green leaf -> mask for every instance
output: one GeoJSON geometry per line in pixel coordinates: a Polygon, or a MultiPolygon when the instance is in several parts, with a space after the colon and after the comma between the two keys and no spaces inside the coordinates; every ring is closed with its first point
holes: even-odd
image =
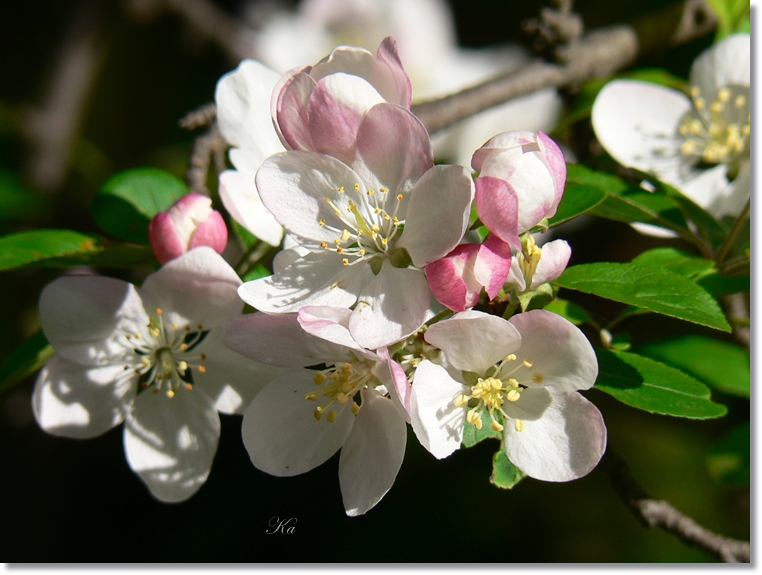
{"type": "Polygon", "coordinates": [[[151,219],[158,213],[166,210],[178,199],[189,192],[187,186],[178,178],[172,174],[156,168],[135,168],[116,174],[107,181],[91,206],[91,212],[98,223],[105,231],[124,240],[140,243],[148,243],[147,229],[151,219]]]}
{"type": "Polygon", "coordinates": [[[567,181],[599,188],[607,194],[604,200],[590,210],[593,215],[627,223],[638,222],[664,227],[684,236],[692,234],[680,209],[665,195],[647,191],[637,186],[627,183],[615,176],[591,170],[579,164],[569,164],[567,181]]]}
{"type": "Polygon", "coordinates": [[[251,281],[265,277],[271,276],[272,272],[262,264],[257,264],[254,268],[247,272],[242,278],[243,281],[251,281]]]}
{"type": "Polygon", "coordinates": [[[648,358],[627,352],[596,348],[599,366],[599,375],[594,387],[605,392],[627,405],[653,413],[695,419],[706,419],[715,418],[725,415],[727,411],[726,407],[710,400],[710,390],[703,384],[678,370],[648,358]]]}
{"type": "Polygon", "coordinates": [[[490,480],[492,484],[500,488],[507,489],[511,489],[522,479],[527,476],[507,458],[502,441],[500,450],[493,455],[493,471],[490,480]]]}
{"type": "Polygon", "coordinates": [[[548,222],[548,227],[555,227],[580,215],[589,211],[605,200],[607,196],[606,192],[596,187],[581,184],[571,183],[565,187],[564,194],[556,213],[548,222]]]}
{"type": "MultiPolygon", "coordinates": [[[[474,425],[467,422],[465,423],[462,444],[463,447],[468,448],[473,446],[485,439],[490,438],[494,438],[502,440],[502,432],[494,431],[491,427],[491,420],[488,415],[481,414],[483,424],[481,430],[478,430],[474,425]]],[[[496,419],[501,420],[501,414],[495,414],[497,415],[496,419]]]]}
{"type": "Polygon", "coordinates": [[[707,466],[710,476],[720,484],[729,485],[750,485],[751,463],[750,459],[751,447],[750,443],[751,437],[750,422],[746,422],[734,428],[711,445],[707,459],[707,466]]]}
{"type": "Polygon", "coordinates": [[[738,30],[744,18],[748,13],[750,8],[750,4],[749,0],[709,0],[710,5],[716,14],[718,19],[718,24],[715,39],[715,41],[719,40],[732,34],[738,30]]]}
{"type": "Polygon", "coordinates": [[[552,302],[555,296],[551,284],[548,283],[542,284],[537,288],[530,291],[521,292],[518,297],[522,310],[522,312],[531,310],[544,308],[548,303],[552,302]]]}
{"type": "Polygon", "coordinates": [[[750,276],[729,276],[722,274],[714,268],[714,262],[674,248],[662,247],[646,251],[633,259],[633,263],[666,269],[679,274],[695,282],[713,296],[717,297],[734,293],[750,291],[750,276]]]}
{"type": "Polygon", "coordinates": [[[700,335],[687,335],[680,338],[638,346],[635,352],[674,367],[722,392],[741,397],[750,398],[750,358],[745,349],[723,341],[700,335]]]}
{"type": "Polygon", "coordinates": [[[561,287],[595,295],[665,315],[688,321],[727,332],[731,330],[718,304],[709,293],[692,281],[670,271],[632,263],[614,263],[600,262],[569,267],[553,283],[561,287]]]}
{"type": "Polygon", "coordinates": [[[96,238],[69,230],[33,230],[7,235],[0,238],[0,270],[8,270],[31,264],[44,265],[45,262],[54,258],[91,255],[100,251],[96,238]]]}
{"type": "Polygon", "coordinates": [[[544,309],[555,313],[563,317],[575,325],[580,325],[587,322],[591,319],[586,310],[576,304],[561,298],[557,298],[548,304],[544,309]]]}
{"type": "Polygon", "coordinates": [[[18,347],[3,363],[0,367],[0,392],[5,391],[23,380],[29,375],[43,366],[53,355],[54,351],[42,332],[40,331],[18,347]]]}
{"type": "Polygon", "coordinates": [[[232,226],[236,235],[240,240],[244,250],[247,250],[253,245],[259,241],[257,237],[232,218],[231,219],[232,226]]]}

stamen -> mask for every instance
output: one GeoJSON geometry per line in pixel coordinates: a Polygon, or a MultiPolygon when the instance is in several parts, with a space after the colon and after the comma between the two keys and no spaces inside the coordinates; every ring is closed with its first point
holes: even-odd
{"type": "Polygon", "coordinates": [[[525,424],[524,420],[520,420],[518,419],[514,421],[515,426],[515,430],[518,432],[522,432],[525,428],[525,424]]]}

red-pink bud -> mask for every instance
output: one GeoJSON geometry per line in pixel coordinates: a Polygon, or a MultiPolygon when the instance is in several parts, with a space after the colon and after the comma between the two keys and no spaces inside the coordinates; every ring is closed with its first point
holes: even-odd
{"type": "Polygon", "coordinates": [[[163,264],[198,246],[209,246],[219,253],[223,251],[227,242],[227,229],[220,213],[211,207],[212,201],[206,196],[196,193],[191,193],[180,198],[165,212],[157,214],[149,224],[148,233],[150,243],[159,262],[163,264]]]}

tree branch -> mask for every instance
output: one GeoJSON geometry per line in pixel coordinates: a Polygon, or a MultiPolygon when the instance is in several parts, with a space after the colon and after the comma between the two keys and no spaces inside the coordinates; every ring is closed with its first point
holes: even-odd
{"type": "Polygon", "coordinates": [[[215,169],[218,174],[226,168],[225,159],[225,152],[228,146],[221,134],[216,122],[213,122],[206,133],[198,137],[194,142],[189,162],[186,178],[191,191],[209,196],[210,194],[207,184],[208,173],[210,164],[213,158],[215,169]]]}
{"type": "Polygon", "coordinates": [[[519,70],[498,76],[457,93],[414,105],[412,111],[424,124],[431,134],[470,116],[507,101],[549,87],[561,88],[575,85],[595,77],[606,76],[633,64],[638,57],[676,45],[681,44],[710,32],[716,25],[716,17],[704,0],[685,0],[650,15],[630,25],[619,25],[590,32],[560,47],[555,53],[562,63],[536,61],[519,70]]]}
{"type": "Polygon", "coordinates": [[[652,499],[645,493],[632,476],[629,465],[619,456],[608,448],[599,466],[607,475],[619,496],[643,525],[650,528],[657,527],[677,536],[687,544],[699,547],[711,553],[722,561],[730,563],[741,562],[750,563],[750,543],[728,538],[714,533],[703,527],[665,501],[652,499]]]}

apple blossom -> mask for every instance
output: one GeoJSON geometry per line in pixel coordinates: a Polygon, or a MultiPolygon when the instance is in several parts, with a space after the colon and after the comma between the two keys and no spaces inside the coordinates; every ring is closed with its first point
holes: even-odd
{"type": "Polygon", "coordinates": [[[303,66],[292,69],[283,76],[273,91],[272,116],[282,142],[287,149],[314,151],[330,155],[350,165],[353,161],[359,127],[367,111],[377,104],[387,102],[409,109],[411,104],[411,86],[398,55],[395,41],[389,36],[379,46],[376,57],[364,49],[341,45],[314,66],[303,66]]]}
{"type": "Polygon", "coordinates": [[[530,477],[547,481],[567,481],[586,475],[600,460],[606,445],[606,430],[600,411],[576,391],[592,387],[598,374],[597,359],[590,344],[581,331],[560,316],[544,310],[536,310],[516,315],[509,320],[475,311],[463,312],[429,327],[424,336],[427,342],[441,349],[450,364],[462,373],[454,378],[452,372],[428,360],[421,361],[414,374],[410,403],[411,424],[419,440],[436,458],[445,458],[461,446],[465,425],[474,425],[478,430],[486,423],[495,431],[502,431],[505,450],[510,461],[530,477]]]}
{"type": "Polygon", "coordinates": [[[422,267],[452,251],[466,232],[474,184],[467,169],[461,166],[433,166],[430,142],[424,126],[410,112],[398,106],[383,103],[375,106],[362,119],[357,136],[357,158],[351,167],[332,157],[308,151],[289,151],[268,158],[257,173],[257,185],[264,204],[307,253],[292,260],[269,277],[243,284],[239,291],[241,298],[257,309],[268,313],[294,312],[305,305],[355,306],[348,325],[354,339],[365,348],[375,349],[403,339],[423,325],[430,305],[430,293],[422,267]]]}
{"type": "Polygon", "coordinates": [[[267,157],[284,149],[273,126],[270,114],[270,103],[273,90],[280,76],[256,60],[243,60],[237,69],[223,76],[218,82],[215,93],[218,126],[225,140],[233,146],[228,154],[235,169],[222,171],[219,178],[219,191],[221,200],[233,219],[257,237],[272,245],[279,245],[283,237],[283,229],[262,204],[254,182],[256,171],[267,157]]]}
{"type": "Polygon", "coordinates": [[[690,73],[690,98],[677,90],[641,81],[617,80],[608,83],[597,96],[592,111],[592,122],[597,138],[609,154],[621,164],[649,172],[677,188],[716,217],[727,215],[738,216],[750,195],[750,38],[748,34],[738,34],[729,37],[708,48],[694,61],[690,73]]]}
{"type": "Polygon", "coordinates": [[[566,176],[566,166],[563,153],[555,142],[542,132],[513,131],[499,134],[491,139],[475,152],[472,159],[472,167],[477,172],[475,202],[479,218],[491,232],[514,247],[520,249],[519,234],[529,230],[545,219],[554,215],[563,195],[566,176]]]}
{"type": "Polygon", "coordinates": [[[223,341],[232,349],[253,359],[277,366],[295,368],[272,380],[258,395],[244,413],[242,432],[244,443],[254,465],[259,469],[276,476],[292,476],[306,472],[325,462],[340,449],[339,478],[346,513],[351,516],[361,515],[375,506],[391,487],[403,460],[407,433],[405,421],[406,412],[397,395],[396,388],[405,389],[408,384],[403,369],[390,359],[387,350],[369,351],[355,341],[348,328],[351,310],[317,306],[306,306],[297,314],[250,314],[231,321],[224,328],[223,341]],[[328,368],[319,370],[303,368],[324,363],[328,368]]]}
{"type": "Polygon", "coordinates": [[[515,286],[518,292],[529,291],[554,280],[562,274],[566,267],[571,256],[571,248],[565,240],[554,240],[545,244],[541,247],[537,245],[533,236],[527,235],[522,250],[518,252],[511,263],[511,268],[506,283],[515,286]]]}
{"type": "Polygon", "coordinates": [[[207,479],[216,450],[221,428],[218,413],[241,413],[261,387],[282,370],[246,360],[220,343],[221,321],[241,313],[242,304],[235,291],[241,281],[229,265],[209,247],[198,247],[173,260],[146,279],[141,289],[121,280],[98,276],[63,276],[44,288],[40,302],[40,319],[44,333],[57,352],[38,375],[33,394],[33,410],[39,425],[50,434],[75,438],[95,438],[124,421],[124,447],[128,463],[158,500],[175,503],[191,497],[207,479]]]}
{"type": "Polygon", "coordinates": [[[211,208],[212,202],[209,197],[196,193],[192,193],[179,198],[167,211],[158,213],[151,221],[147,230],[150,242],[159,263],[163,264],[185,253],[190,249],[201,246],[209,246],[221,255],[227,243],[227,228],[221,214],[211,208]]]}

